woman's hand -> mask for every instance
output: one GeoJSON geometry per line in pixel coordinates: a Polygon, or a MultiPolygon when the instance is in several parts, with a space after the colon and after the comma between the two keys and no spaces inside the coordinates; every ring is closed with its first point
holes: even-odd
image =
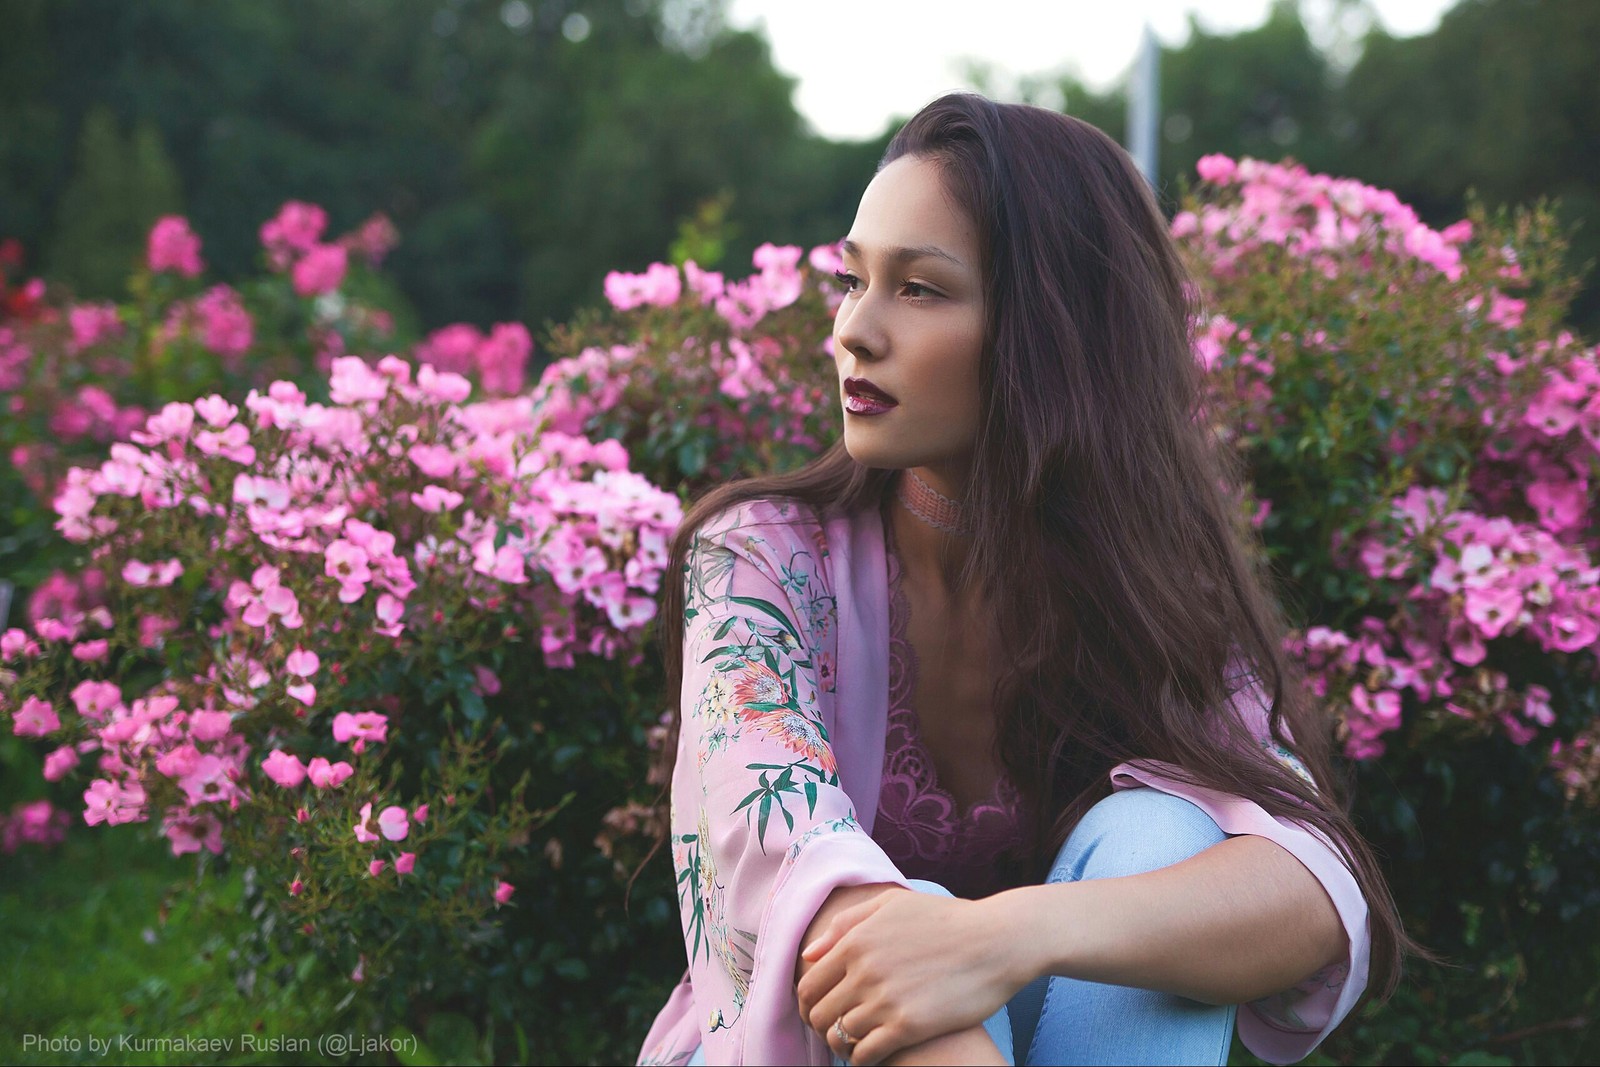
{"type": "Polygon", "coordinates": [[[855,1064],[877,1064],[901,1050],[939,1036],[982,1024],[1033,977],[1015,950],[1027,940],[1008,930],[1007,911],[996,900],[970,901],[907,891],[883,893],[836,916],[823,934],[803,949],[803,959],[815,962],[796,987],[803,1016],[837,1054],[855,1064]],[[855,1042],[848,1047],[836,1030],[840,1022],[855,1042]]]}

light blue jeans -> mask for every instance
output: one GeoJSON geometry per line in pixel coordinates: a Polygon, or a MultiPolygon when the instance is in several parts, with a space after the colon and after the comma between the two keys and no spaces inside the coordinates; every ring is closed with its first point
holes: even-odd
{"type": "MultiPolygon", "coordinates": [[[[1168,993],[1047,976],[1030,983],[984,1024],[1009,1063],[1037,1066],[1063,1064],[1227,1064],[1237,1008],[1204,1004],[1168,993]],[[1020,1062],[1015,1049],[1027,1050],[1020,1062]]],[[[1060,849],[1046,881],[1056,883],[1139,874],[1172,865],[1224,840],[1226,836],[1206,814],[1188,801],[1145,787],[1116,792],[1091,808],[1060,849]]],[[[950,895],[944,888],[932,882],[912,881],[917,890],[950,895]]],[[[703,1050],[697,1050],[688,1065],[704,1064],[703,1050]]]]}

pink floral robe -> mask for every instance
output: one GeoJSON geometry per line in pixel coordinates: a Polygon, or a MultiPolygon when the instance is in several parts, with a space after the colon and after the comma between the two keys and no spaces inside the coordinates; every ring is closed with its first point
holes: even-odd
{"type": "MultiPolygon", "coordinates": [[[[683,722],[672,786],[671,845],[689,968],[646,1036],[639,1063],[683,1064],[703,1043],[708,1064],[829,1064],[832,1052],[799,1016],[793,977],[806,928],[834,888],[907,881],[871,837],[885,755],[889,686],[889,586],[882,515],[875,509],[820,524],[809,508],[784,500],[757,500],[719,515],[700,531],[686,568],[683,722]]],[[[1328,891],[1349,936],[1349,958],[1283,993],[1243,1006],[1236,1025],[1247,1048],[1270,1062],[1292,1062],[1308,1054],[1353,1007],[1367,981],[1370,940],[1367,908],[1353,877],[1322,837],[1298,824],[1272,817],[1251,801],[1176,782],[1153,760],[1122,764],[1111,771],[1114,788],[1149,786],[1193,801],[1227,833],[1267,836],[1299,858],[1328,891]]],[[[1239,709],[1264,737],[1265,713],[1256,706],[1239,709]]]]}

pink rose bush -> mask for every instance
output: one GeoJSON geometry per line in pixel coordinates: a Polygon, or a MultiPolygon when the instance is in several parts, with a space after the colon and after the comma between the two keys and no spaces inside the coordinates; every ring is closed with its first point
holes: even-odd
{"type": "Polygon", "coordinates": [[[553,430],[618,440],[639,471],[655,483],[688,494],[749,471],[790,468],[825,449],[840,434],[840,413],[829,348],[829,320],[841,294],[830,274],[837,252],[831,245],[813,249],[808,259],[830,265],[828,270],[802,265],[802,248],[758,247],[753,257],[756,271],[742,281],[729,281],[690,262],[679,268],[656,263],[640,275],[610,274],[605,291],[615,310],[628,314],[585,330],[558,331],[554,357],[534,390],[534,401],[553,430]],[[673,418],[660,417],[664,397],[673,398],[673,418]]]}
{"type": "MultiPolygon", "coordinates": [[[[524,678],[573,668],[581,657],[637,669],[681,504],[631,470],[621,445],[548,430],[530,397],[474,400],[468,378],[399,358],[335,357],[318,402],[286,380],[231,401],[217,395],[163,405],[96,467],[68,470],[56,500],[58,533],[83,549],[106,595],[91,609],[63,593],[52,603],[58,615],[5,633],[0,699],[14,734],[56,745],[47,769],[55,780],[82,774],[82,818],[90,825],[156,822],[173,854],[239,848],[298,888],[277,903],[292,916],[314,916],[312,942],[334,958],[358,952],[369,931],[496,907],[496,865],[509,840],[525,840],[557,809],[529,810],[514,779],[496,785],[483,745],[501,733],[499,752],[538,741],[533,722],[511,730],[486,709],[510,663],[524,678]],[[401,897],[376,917],[328,912],[358,875],[370,880],[389,867],[411,876],[401,897]],[[145,676],[153,663],[163,676],[153,688],[129,691],[125,678],[145,676]],[[446,884],[416,878],[420,872],[449,870],[446,884]]],[[[368,949],[364,971],[378,989],[396,957],[368,949]]]]}
{"type": "MultiPolygon", "coordinates": [[[[1600,563],[1600,352],[1561,327],[1568,293],[1560,236],[1548,211],[1486,214],[1434,230],[1389,192],[1285,165],[1210,157],[1200,163],[1202,183],[1171,224],[1196,279],[1195,353],[1205,376],[1202,416],[1241,461],[1250,481],[1239,515],[1260,531],[1264,556],[1299,627],[1288,642],[1309,687],[1337,722],[1337,742],[1354,762],[1354,815],[1389,868],[1389,882],[1410,932],[1465,968],[1451,971],[1414,966],[1419,993],[1401,992],[1388,1015],[1424,1027],[1430,1048],[1471,1045],[1556,1015],[1584,1013],[1599,992],[1595,943],[1600,895],[1600,563]]],[[[1404,1028],[1394,1023],[1354,1031],[1329,1053],[1342,1063],[1432,1055],[1418,1048],[1367,1045],[1404,1028]]]]}
{"type": "MultiPolygon", "coordinates": [[[[1196,352],[1207,373],[1209,417],[1251,465],[1269,544],[1320,539],[1330,572],[1348,577],[1348,624],[1312,626],[1293,640],[1314,691],[1340,712],[1347,755],[1374,760],[1413,717],[1462,732],[1499,731],[1516,745],[1558,746],[1564,734],[1552,705],[1551,678],[1510,663],[1547,662],[1593,680],[1600,642],[1600,534],[1594,490],[1600,478],[1600,353],[1557,327],[1559,310],[1530,271],[1552,269],[1539,229],[1523,226],[1524,249],[1516,250],[1481,217],[1434,232],[1389,192],[1284,165],[1206,157],[1199,169],[1208,186],[1174,218],[1173,230],[1199,270],[1206,312],[1196,326],[1196,352]],[[1327,492],[1318,508],[1285,509],[1283,495],[1327,492]]],[[[1316,556],[1302,553],[1298,573],[1313,573],[1316,556]]]]}

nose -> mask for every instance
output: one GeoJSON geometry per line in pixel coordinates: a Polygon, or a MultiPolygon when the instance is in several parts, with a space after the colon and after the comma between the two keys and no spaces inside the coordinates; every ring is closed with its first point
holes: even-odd
{"type": "Polygon", "coordinates": [[[859,360],[868,361],[880,359],[886,354],[888,342],[881,314],[870,292],[845,299],[835,318],[834,335],[836,346],[843,351],[847,351],[859,360]]]}

